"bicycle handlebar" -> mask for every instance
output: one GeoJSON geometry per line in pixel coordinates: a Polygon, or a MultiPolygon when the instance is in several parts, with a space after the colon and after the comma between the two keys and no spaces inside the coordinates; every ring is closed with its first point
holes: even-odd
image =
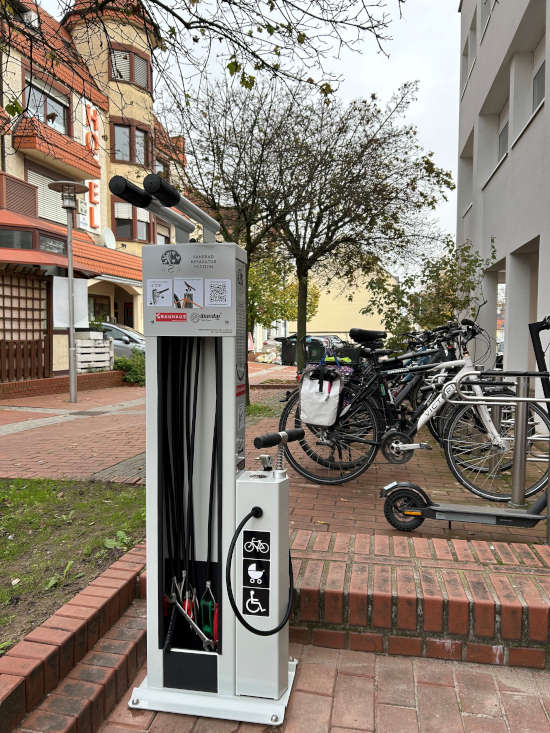
{"type": "Polygon", "coordinates": [[[285,432],[272,433],[259,436],[254,439],[254,447],[258,449],[276,446],[282,442],[287,443],[298,440],[302,440],[305,436],[305,431],[302,429],[291,429],[285,432]]]}

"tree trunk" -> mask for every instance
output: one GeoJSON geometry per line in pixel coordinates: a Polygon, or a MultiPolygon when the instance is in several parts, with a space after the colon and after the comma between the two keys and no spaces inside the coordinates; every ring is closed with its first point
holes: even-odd
{"type": "MultiPolygon", "coordinates": [[[[247,345],[246,361],[245,370],[245,381],[246,385],[245,390],[245,402],[246,406],[250,406],[250,386],[249,381],[248,358],[248,331],[246,335],[247,345]]],[[[248,314],[248,286],[250,263],[250,256],[247,251],[247,260],[245,268],[245,282],[246,304],[246,309],[248,314]]],[[[248,317],[247,319],[247,326],[248,324],[248,317]]]]}
{"type": "Polygon", "coordinates": [[[308,276],[308,272],[300,272],[299,269],[297,273],[298,279],[298,303],[297,326],[296,351],[297,369],[300,370],[304,368],[306,363],[306,332],[307,310],[308,276]]]}

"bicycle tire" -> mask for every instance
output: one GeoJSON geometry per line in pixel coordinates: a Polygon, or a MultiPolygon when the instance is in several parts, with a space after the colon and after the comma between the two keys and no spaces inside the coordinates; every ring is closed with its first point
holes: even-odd
{"type": "MultiPolygon", "coordinates": [[[[458,481],[473,494],[490,501],[505,502],[511,499],[511,478],[513,463],[513,410],[516,406],[508,405],[509,411],[505,426],[500,428],[500,434],[510,443],[505,451],[499,451],[491,446],[485,432],[479,428],[479,420],[471,420],[473,405],[458,405],[448,419],[443,444],[445,456],[450,470],[458,481]],[[476,429],[482,438],[476,442],[475,433],[476,429]]],[[[546,485],[548,470],[547,454],[550,431],[550,420],[546,411],[537,404],[532,402],[529,406],[528,418],[531,426],[528,431],[529,454],[537,460],[526,463],[525,498],[535,495],[546,485]],[[536,417],[544,426],[546,438],[542,437],[540,454],[535,453],[536,435],[536,417]],[[536,465],[544,466],[544,470],[537,470],[536,465]]]]}
{"type": "MultiPolygon", "coordinates": [[[[350,481],[362,474],[372,463],[378,451],[378,443],[381,433],[381,417],[374,402],[368,396],[353,410],[338,418],[334,426],[322,428],[301,422],[299,411],[299,390],[291,396],[282,412],[279,424],[279,430],[284,431],[291,427],[304,429],[306,436],[301,440],[285,445],[285,455],[288,462],[300,475],[313,482],[328,485],[337,485],[350,481]],[[330,442],[328,456],[320,454],[319,447],[325,441],[330,442]],[[359,452],[355,449],[352,457],[351,444],[356,445],[366,445],[366,450],[359,452]],[[344,450],[348,451],[349,460],[342,460],[344,450]],[[335,457],[335,449],[339,452],[340,460],[335,457]],[[361,443],[366,439],[373,443],[361,443]]],[[[343,388],[343,399],[346,400],[346,391],[352,397],[354,392],[347,387],[343,388]]]]}

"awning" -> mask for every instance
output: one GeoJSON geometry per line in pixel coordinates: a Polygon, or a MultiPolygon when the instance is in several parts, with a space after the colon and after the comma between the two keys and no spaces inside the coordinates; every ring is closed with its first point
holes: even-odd
{"type": "Polygon", "coordinates": [[[68,268],[68,262],[67,257],[49,252],[33,249],[0,248],[0,262],[6,262],[16,264],[47,266],[55,265],[64,268],[68,268]]]}

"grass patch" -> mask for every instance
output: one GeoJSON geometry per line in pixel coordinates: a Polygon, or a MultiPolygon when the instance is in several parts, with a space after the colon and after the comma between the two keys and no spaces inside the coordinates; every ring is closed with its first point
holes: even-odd
{"type": "Polygon", "coordinates": [[[0,655],[32,628],[37,626],[127,550],[145,537],[145,487],[42,479],[0,479],[0,655]]]}
{"type": "Polygon", "coordinates": [[[246,417],[270,417],[274,416],[278,414],[275,409],[271,405],[262,403],[250,403],[246,408],[246,417]]]}

